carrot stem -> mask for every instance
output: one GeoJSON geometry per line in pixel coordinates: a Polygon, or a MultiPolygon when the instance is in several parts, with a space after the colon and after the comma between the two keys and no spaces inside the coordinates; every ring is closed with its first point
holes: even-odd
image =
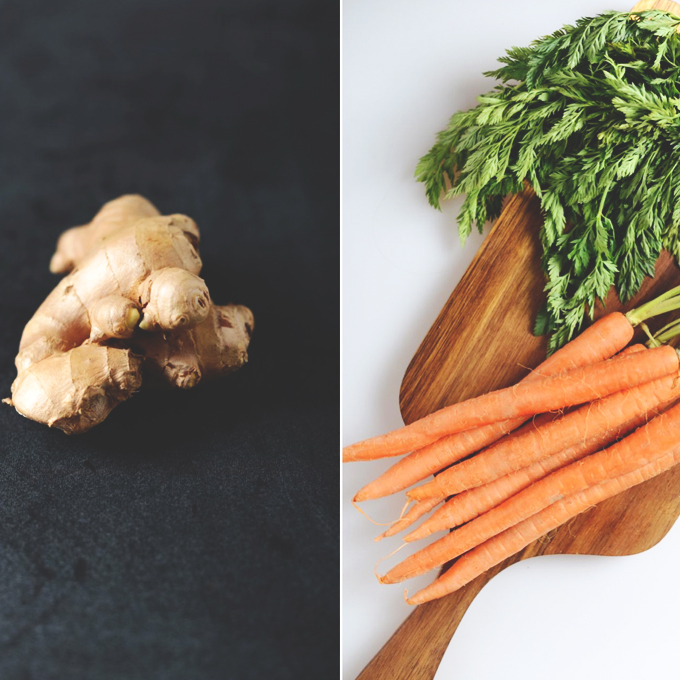
{"type": "Polygon", "coordinates": [[[633,327],[652,317],[680,309],[680,286],[671,289],[654,299],[626,313],[626,317],[633,327]]]}
{"type": "Polygon", "coordinates": [[[677,337],[680,333],[680,319],[677,319],[667,324],[657,331],[647,344],[649,347],[667,343],[671,340],[677,337]]]}

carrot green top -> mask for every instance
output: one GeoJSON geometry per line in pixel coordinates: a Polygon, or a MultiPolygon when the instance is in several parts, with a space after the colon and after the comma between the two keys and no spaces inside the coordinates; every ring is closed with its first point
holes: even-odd
{"type": "Polygon", "coordinates": [[[609,12],[568,25],[526,47],[512,47],[501,60],[503,66],[487,75],[502,81],[493,90],[479,97],[476,108],[455,114],[416,168],[416,178],[425,185],[430,204],[439,209],[441,198],[467,194],[458,218],[460,237],[464,241],[475,223],[479,228],[500,214],[502,197],[531,185],[540,201],[545,220],[540,234],[544,252],[542,264],[548,278],[546,306],[536,321],[537,334],[551,333],[550,352],[567,342],[593,312],[595,301],[604,299],[613,284],[624,303],[635,294],[646,276],[652,276],[662,247],[680,258],[680,128],[678,84],[680,77],[680,17],[652,9],[632,16],[627,12],[609,12]]]}

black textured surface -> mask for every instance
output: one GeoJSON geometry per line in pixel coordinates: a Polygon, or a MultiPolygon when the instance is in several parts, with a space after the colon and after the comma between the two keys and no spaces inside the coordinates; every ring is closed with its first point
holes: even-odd
{"type": "Polygon", "coordinates": [[[189,680],[323,678],[338,676],[338,411],[339,405],[338,126],[338,7],[333,1],[75,0],[0,0],[0,397],[9,395],[20,331],[57,280],[46,271],[57,236],[64,228],[89,221],[102,203],[125,192],[140,192],[165,212],[183,212],[195,218],[202,232],[203,273],[216,303],[237,302],[252,307],[257,322],[248,366],[230,379],[186,393],[140,394],[118,408],[102,426],[83,436],[71,438],[24,419],[7,406],[0,408],[0,680],[189,680]]]}

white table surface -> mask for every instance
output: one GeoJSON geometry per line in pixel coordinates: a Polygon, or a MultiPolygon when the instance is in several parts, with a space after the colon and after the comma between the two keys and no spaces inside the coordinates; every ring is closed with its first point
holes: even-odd
{"type": "MultiPolygon", "coordinates": [[[[457,241],[455,217],[459,203],[438,213],[428,206],[421,186],[413,181],[414,166],[454,111],[474,105],[475,97],[493,86],[481,73],[496,68],[496,59],[508,46],[524,44],[580,17],[629,6],[592,0],[574,0],[562,3],[525,0],[462,3],[454,0],[343,0],[343,359],[343,441],[348,444],[402,425],[398,404],[399,386],[409,360],[483,239],[473,234],[464,250],[457,241]]],[[[680,526],[676,526],[658,546],[636,557],[549,556],[522,562],[493,579],[473,602],[448,649],[436,677],[475,680],[521,677],[525,680],[680,678],[680,661],[676,652],[680,629],[680,526]]],[[[381,530],[358,513],[349,502],[355,491],[390,465],[389,461],[350,464],[343,467],[343,537],[342,616],[343,678],[353,680],[412,610],[402,599],[403,587],[379,585],[372,571],[376,562],[402,543],[399,537],[377,543],[372,540],[381,530]]],[[[401,496],[363,504],[375,519],[384,521],[398,517],[403,501],[401,496]]],[[[411,593],[431,580],[428,575],[408,584],[411,593]]],[[[380,567],[396,562],[397,555],[380,567]]]]}

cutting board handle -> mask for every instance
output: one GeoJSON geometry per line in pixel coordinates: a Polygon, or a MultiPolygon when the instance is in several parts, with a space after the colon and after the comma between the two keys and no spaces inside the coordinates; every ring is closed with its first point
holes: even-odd
{"type": "Polygon", "coordinates": [[[418,606],[401,625],[380,651],[358,676],[357,680],[433,680],[445,652],[466,611],[476,596],[491,579],[506,567],[520,559],[519,554],[493,568],[450,595],[418,606]]]}

